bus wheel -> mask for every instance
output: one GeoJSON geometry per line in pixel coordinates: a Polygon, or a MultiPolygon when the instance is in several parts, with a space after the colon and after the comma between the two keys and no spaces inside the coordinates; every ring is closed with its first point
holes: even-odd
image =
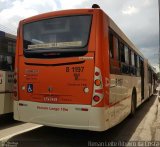
{"type": "Polygon", "coordinates": [[[132,95],[131,106],[131,116],[134,116],[135,115],[136,107],[136,95],[134,91],[132,95]]]}

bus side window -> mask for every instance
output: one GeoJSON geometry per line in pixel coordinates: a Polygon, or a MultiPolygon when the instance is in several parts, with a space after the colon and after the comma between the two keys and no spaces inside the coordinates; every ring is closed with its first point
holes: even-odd
{"type": "Polygon", "coordinates": [[[124,74],[129,74],[129,72],[130,70],[129,70],[129,50],[128,47],[126,45],[124,45],[124,49],[122,50],[122,54],[121,54],[122,55],[121,57],[122,57],[122,60],[121,59],[122,63],[121,63],[121,71],[122,71],[122,73],[124,73],[124,74]],[[124,53],[124,56],[123,53],[124,53]],[[123,50],[125,50],[123,51],[123,50]],[[124,59],[123,59],[124,58],[124,59]]]}
{"type": "Polygon", "coordinates": [[[131,64],[130,71],[131,75],[135,75],[136,74],[135,65],[135,56],[133,51],[131,51],[131,64]]]}
{"type": "Polygon", "coordinates": [[[123,42],[122,44],[120,41],[119,46],[120,52],[120,56],[121,62],[125,62],[125,55],[123,42]]]}
{"type": "Polygon", "coordinates": [[[110,66],[110,73],[112,74],[116,73],[114,71],[114,54],[113,41],[113,35],[110,31],[109,34],[109,52],[110,66]]]}
{"type": "Polygon", "coordinates": [[[114,38],[114,49],[115,53],[114,51],[115,57],[115,58],[118,62],[119,60],[119,51],[118,44],[118,40],[115,36],[114,38]]]}
{"type": "Polygon", "coordinates": [[[6,71],[13,71],[14,69],[14,57],[16,42],[15,40],[3,38],[0,38],[0,53],[1,51],[0,56],[0,69],[6,71]]]}
{"type": "Polygon", "coordinates": [[[140,62],[138,54],[137,57],[137,76],[140,76],[140,62]]]}
{"type": "Polygon", "coordinates": [[[128,72],[129,72],[127,63],[128,61],[128,47],[127,49],[121,41],[119,44],[120,54],[121,68],[121,73],[124,74],[128,74],[128,72]]]}
{"type": "Polygon", "coordinates": [[[114,56],[114,64],[113,62],[114,68],[114,73],[116,74],[120,74],[120,67],[119,54],[120,50],[119,52],[119,47],[118,38],[115,36],[113,36],[113,42],[114,56]]]}
{"type": "Polygon", "coordinates": [[[131,67],[131,49],[128,49],[129,57],[129,64],[131,67]]]}
{"type": "Polygon", "coordinates": [[[137,76],[137,56],[138,55],[134,54],[135,62],[135,76],[137,76]]]}
{"type": "Polygon", "coordinates": [[[119,41],[116,35],[117,34],[115,34],[111,32],[109,32],[109,46],[110,62],[110,72],[113,74],[120,74],[120,58],[119,53],[120,55],[119,46],[119,41]]]}
{"type": "Polygon", "coordinates": [[[114,54],[113,43],[113,35],[110,31],[109,33],[109,48],[110,58],[114,58],[114,54]]]}
{"type": "Polygon", "coordinates": [[[129,52],[128,47],[125,46],[124,48],[125,50],[125,63],[128,64],[129,64],[129,52]]]}
{"type": "Polygon", "coordinates": [[[132,61],[131,65],[134,66],[135,66],[135,62],[134,53],[132,50],[131,54],[132,60],[130,61],[132,61]]]}

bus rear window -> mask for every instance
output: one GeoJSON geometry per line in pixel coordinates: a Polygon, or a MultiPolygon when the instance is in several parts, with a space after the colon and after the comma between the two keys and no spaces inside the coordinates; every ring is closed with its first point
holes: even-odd
{"type": "Polygon", "coordinates": [[[24,38],[23,43],[24,50],[32,50],[30,51],[42,50],[49,49],[53,50],[68,49],[84,48],[88,43],[90,31],[91,21],[91,15],[78,15],[76,16],[56,17],[57,18],[46,19],[30,23],[25,24],[23,30],[23,35],[24,33],[23,40],[24,38]]]}

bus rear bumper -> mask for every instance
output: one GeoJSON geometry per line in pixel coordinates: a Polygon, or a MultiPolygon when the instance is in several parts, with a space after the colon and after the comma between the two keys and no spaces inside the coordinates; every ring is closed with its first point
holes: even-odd
{"type": "Polygon", "coordinates": [[[24,101],[14,101],[14,119],[17,120],[26,122],[30,122],[44,125],[49,126],[64,128],[77,129],[87,130],[98,131],[103,131],[109,128],[109,126],[105,124],[104,113],[104,108],[91,107],[90,105],[80,105],[64,104],[66,105],[60,104],[53,104],[43,103],[24,101]]]}

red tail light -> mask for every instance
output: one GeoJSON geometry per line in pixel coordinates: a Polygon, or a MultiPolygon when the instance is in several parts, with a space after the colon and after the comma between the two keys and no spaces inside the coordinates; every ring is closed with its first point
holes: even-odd
{"type": "Polygon", "coordinates": [[[100,101],[101,103],[101,99],[102,100],[104,96],[103,91],[103,86],[102,79],[101,70],[97,67],[95,67],[95,71],[94,82],[94,86],[93,95],[92,106],[96,106],[100,101]]]}
{"type": "Polygon", "coordinates": [[[95,72],[95,76],[99,76],[100,73],[99,72],[95,72]]]}
{"type": "Polygon", "coordinates": [[[94,96],[93,99],[96,103],[97,102],[100,100],[100,97],[98,96],[94,96]]]}

